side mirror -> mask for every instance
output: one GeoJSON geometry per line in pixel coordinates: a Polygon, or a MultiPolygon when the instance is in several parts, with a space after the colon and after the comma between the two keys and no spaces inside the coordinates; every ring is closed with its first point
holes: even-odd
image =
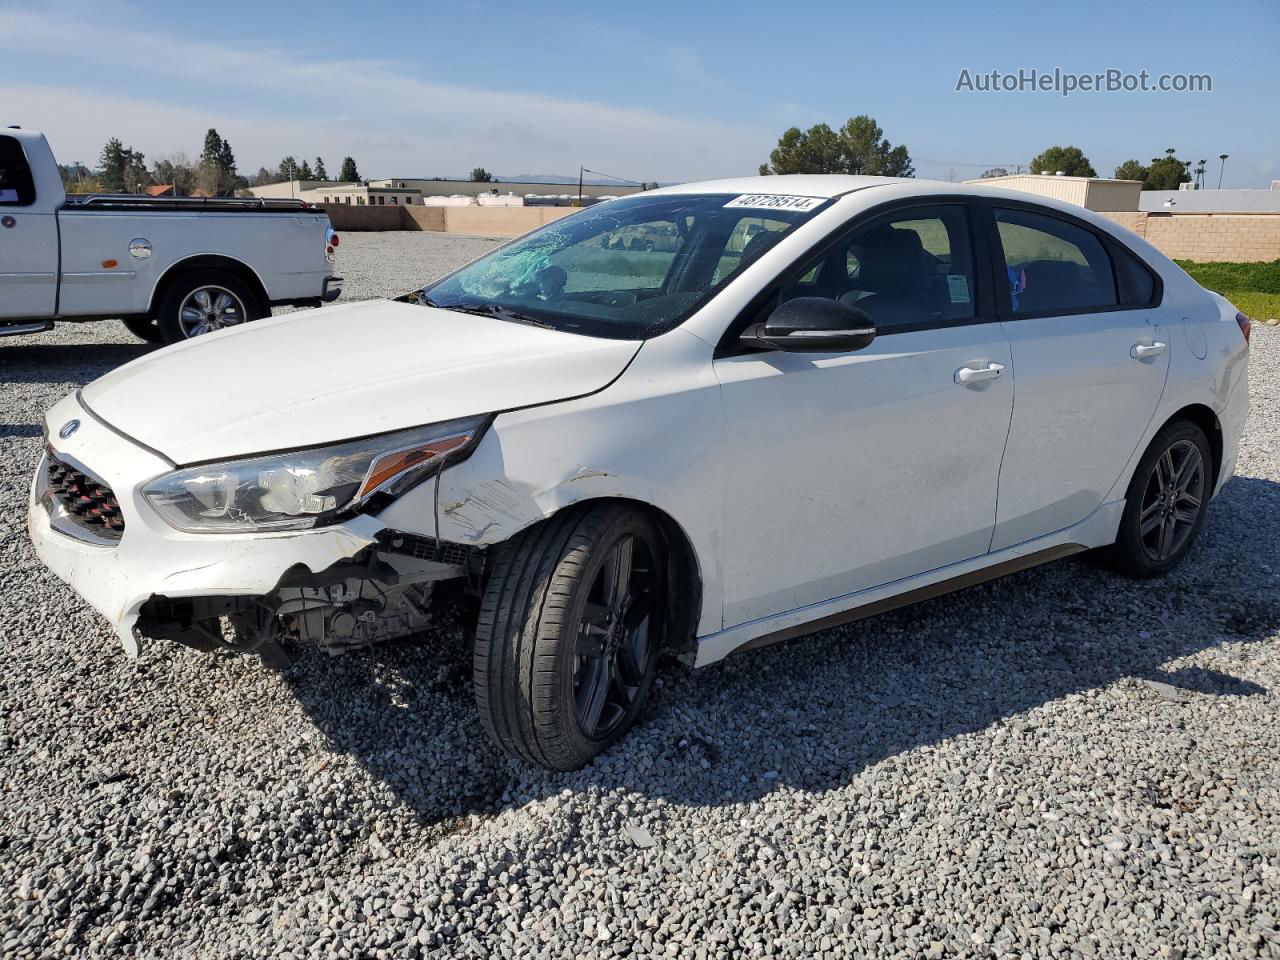
{"type": "Polygon", "coordinates": [[[876,337],[876,328],[870,317],[862,309],[835,300],[813,297],[802,297],[786,301],[774,310],[764,322],[753,324],[741,336],[741,342],[749,347],[806,353],[851,352],[867,347],[876,337]]]}

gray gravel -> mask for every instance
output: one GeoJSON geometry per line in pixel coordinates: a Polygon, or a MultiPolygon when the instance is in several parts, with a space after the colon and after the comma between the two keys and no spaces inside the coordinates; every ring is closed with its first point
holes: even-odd
{"type": "MultiPolygon", "coordinates": [[[[123,658],[104,623],[37,562],[24,536],[24,499],[39,447],[39,414],[65,392],[144,350],[113,322],[0,343],[0,629],[6,657],[0,676],[0,956],[300,957],[1252,957],[1280,955],[1280,331],[1254,331],[1253,410],[1240,464],[1189,560],[1167,580],[1136,585],[1075,559],[695,673],[668,667],[639,730],[584,772],[553,776],[503,760],[485,739],[472,707],[466,643],[448,633],[334,659],[306,655],[280,674],[249,658],[209,656],[155,643],[136,664],[123,658]]],[[[346,236],[341,267],[352,293],[395,292],[480,251],[482,242],[410,234],[346,236]]]]}

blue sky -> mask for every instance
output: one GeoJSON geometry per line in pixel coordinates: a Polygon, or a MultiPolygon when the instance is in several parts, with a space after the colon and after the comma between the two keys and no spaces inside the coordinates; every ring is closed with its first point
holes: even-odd
{"type": "Polygon", "coordinates": [[[10,3],[0,0],[0,122],[44,129],[62,160],[94,160],[105,138],[114,134],[153,158],[181,151],[198,155],[205,128],[215,126],[232,144],[243,173],[290,155],[324,158],[333,174],[343,154],[352,154],[365,177],[458,175],[479,164],[500,174],[575,173],[579,164],[628,178],[668,181],[754,173],[785,128],[871,113],[893,143],[908,146],[920,176],[964,179],[990,165],[1023,163],[1052,143],[1078,144],[1104,176],[1125,158],[1147,160],[1173,145],[1184,159],[1210,158],[1211,183],[1216,183],[1219,153],[1229,153],[1224,186],[1265,186],[1280,174],[1280,9],[1273,0],[1135,6],[1112,3],[1006,4],[986,13],[967,3],[750,2],[542,3],[281,3],[222,0],[216,4],[10,3]],[[1055,69],[1080,73],[1106,70],[1212,74],[1211,93],[976,93],[955,91],[959,73],[1055,69]]]}

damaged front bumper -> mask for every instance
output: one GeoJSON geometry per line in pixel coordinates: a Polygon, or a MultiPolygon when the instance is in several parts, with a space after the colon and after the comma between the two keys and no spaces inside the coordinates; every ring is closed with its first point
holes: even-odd
{"type": "Polygon", "coordinates": [[[163,637],[208,650],[218,645],[217,624],[225,617],[238,629],[253,625],[260,631],[255,643],[225,646],[249,650],[280,629],[296,636],[343,645],[357,645],[420,629],[431,582],[462,577],[474,570],[479,551],[391,531],[376,517],[359,515],[332,526],[292,532],[196,535],[175,531],[149,509],[138,492],[153,478],[174,468],[172,462],[101,424],[71,396],[51,409],[47,423],[52,439],[32,485],[27,519],[30,537],[41,560],[110,622],[127,654],[138,655],[143,637],[163,637]],[[111,498],[111,512],[119,531],[77,524],[51,487],[49,464],[69,465],[83,481],[86,476],[111,498]],[[78,425],[64,438],[58,438],[73,421],[78,425]]]}

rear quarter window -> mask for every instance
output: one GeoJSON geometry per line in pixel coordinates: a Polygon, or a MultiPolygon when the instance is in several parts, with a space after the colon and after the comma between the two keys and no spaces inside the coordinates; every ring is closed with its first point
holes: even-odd
{"type": "Polygon", "coordinates": [[[35,202],[35,190],[31,170],[19,141],[12,136],[0,135],[0,206],[28,206],[35,202]]]}
{"type": "Polygon", "coordinates": [[[1130,306],[1148,306],[1155,302],[1157,290],[1155,274],[1144,262],[1125,248],[1117,244],[1113,248],[1113,258],[1119,283],[1120,298],[1123,305],[1130,306]]]}

